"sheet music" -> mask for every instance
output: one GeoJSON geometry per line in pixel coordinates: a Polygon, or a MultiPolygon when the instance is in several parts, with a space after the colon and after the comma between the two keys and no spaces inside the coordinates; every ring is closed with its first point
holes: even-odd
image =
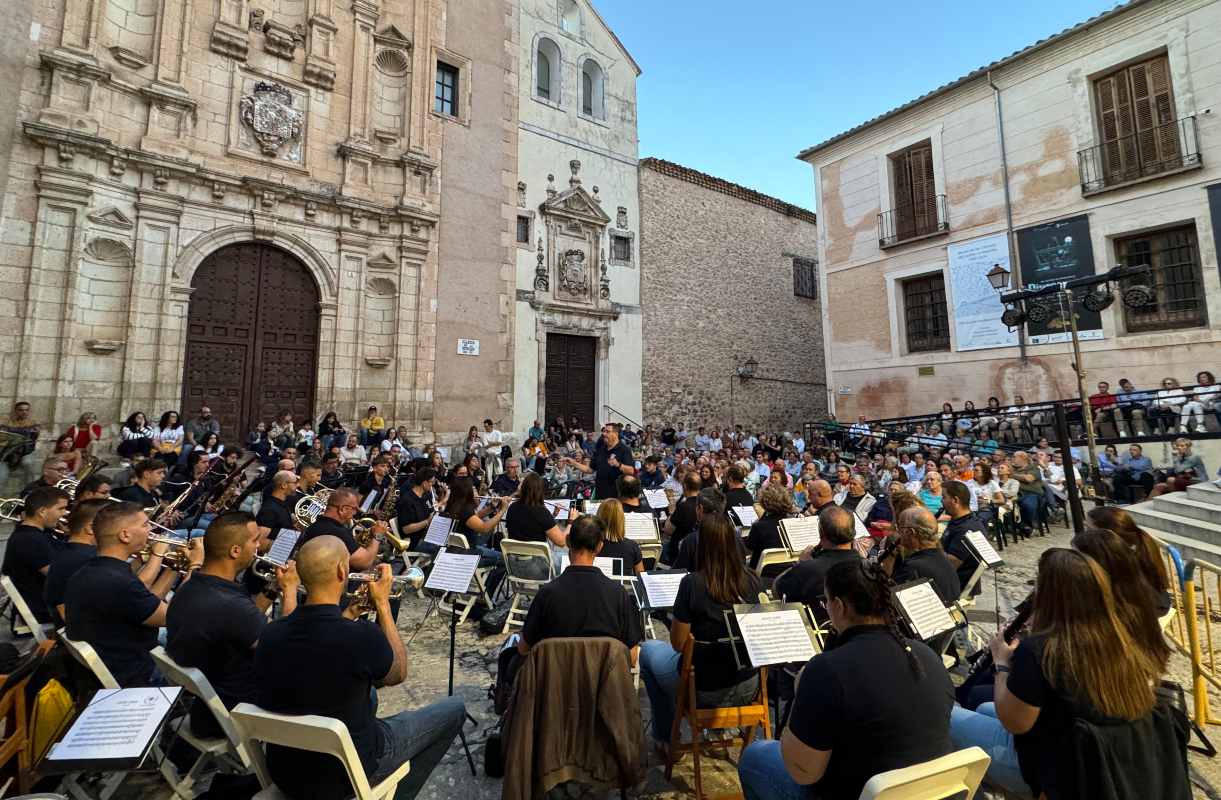
{"type": "Polygon", "coordinates": [[[554,518],[567,518],[572,503],[571,499],[557,499],[555,500],[545,500],[544,503],[554,518]]]}
{"type": "MultiPolygon", "coordinates": [[[[594,566],[600,570],[608,578],[616,579],[623,574],[622,558],[602,557],[599,556],[594,558],[594,566]]],[[[569,567],[570,563],[567,553],[563,553],[560,557],[560,571],[561,573],[569,567]]]]}
{"type": "Polygon", "coordinates": [[[733,506],[732,509],[739,522],[740,525],[748,527],[754,524],[758,518],[753,506],[733,506]]]}
{"type": "Polygon", "coordinates": [[[651,513],[625,513],[625,538],[637,541],[653,542],[658,539],[657,529],[651,513]]]}
{"type": "Polygon", "coordinates": [[[817,546],[820,540],[819,527],[819,521],[817,516],[785,519],[781,521],[781,529],[785,536],[790,552],[797,554],[812,546],[817,546]]]}
{"type": "Polygon", "coordinates": [[[935,591],[931,582],[926,580],[912,586],[894,592],[896,600],[903,609],[918,637],[923,640],[927,640],[955,627],[954,621],[935,591]]]}
{"type": "Polygon", "coordinates": [[[586,513],[590,515],[596,515],[600,506],[600,502],[591,500],[586,501],[586,513]]]}
{"type": "Polygon", "coordinates": [[[450,553],[443,547],[438,553],[424,588],[462,593],[468,593],[474,573],[479,563],[480,556],[476,554],[466,554],[450,553]]]}
{"type": "Polygon", "coordinates": [[[1003,565],[1004,561],[981,531],[970,531],[966,533],[965,538],[975,552],[984,562],[989,568],[1003,565]]]}
{"type": "Polygon", "coordinates": [[[853,516],[855,533],[854,539],[858,540],[871,537],[869,531],[860,517],[854,514],[853,516]]]}
{"type": "Polygon", "coordinates": [[[737,620],[752,666],[759,667],[775,664],[799,662],[804,663],[816,654],[800,611],[795,609],[739,615],[737,620]]]}
{"type": "Polygon", "coordinates": [[[651,508],[655,510],[662,510],[668,508],[669,504],[669,499],[663,489],[649,489],[644,491],[645,498],[651,508]]]}
{"type": "Polygon", "coordinates": [[[669,608],[673,606],[681,582],[687,571],[675,572],[653,573],[646,572],[641,573],[639,577],[644,586],[649,606],[654,609],[669,608]]]}
{"type": "Polygon", "coordinates": [[[434,514],[428,528],[423,541],[442,548],[446,546],[448,542],[448,538],[453,528],[455,520],[451,518],[442,516],[439,514],[434,514]]]}
{"type": "Polygon", "coordinates": [[[74,722],[62,740],[52,745],[47,758],[52,761],[139,759],[144,755],[181,690],[177,687],[142,687],[119,689],[100,689],[74,722]]]}
{"type": "Polygon", "coordinates": [[[373,506],[380,492],[379,490],[374,489],[367,495],[361,505],[360,510],[362,512],[368,512],[373,506]]]}
{"type": "Polygon", "coordinates": [[[302,534],[298,531],[290,529],[280,529],[278,534],[265,558],[283,566],[290,559],[297,542],[302,534]]]}

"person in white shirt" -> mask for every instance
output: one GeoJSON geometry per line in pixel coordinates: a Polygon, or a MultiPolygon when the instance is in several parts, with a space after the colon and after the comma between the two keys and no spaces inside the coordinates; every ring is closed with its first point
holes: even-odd
{"type": "Polygon", "coordinates": [[[339,453],[342,465],[359,465],[364,464],[367,459],[367,453],[365,447],[358,442],[358,437],[354,434],[350,434],[347,439],[346,446],[340,448],[339,453]]]}
{"type": "Polygon", "coordinates": [[[714,430],[709,438],[708,447],[709,452],[718,452],[722,450],[724,445],[723,441],[718,430],[714,430]]]}
{"type": "Polygon", "coordinates": [[[479,437],[481,449],[481,460],[489,481],[496,477],[502,470],[501,463],[501,454],[503,443],[503,434],[495,428],[492,420],[488,418],[483,421],[483,431],[479,437]]]}
{"type": "MultiPolygon", "coordinates": [[[[1200,371],[1196,377],[1197,385],[1191,393],[1191,399],[1184,404],[1182,408],[1180,421],[1180,433],[1187,434],[1190,417],[1194,415],[1196,419],[1196,433],[1205,432],[1205,412],[1221,413],[1221,386],[1217,385],[1211,371],[1200,371]]],[[[1217,422],[1221,425],[1221,415],[1217,422]]]]}
{"type": "Polygon", "coordinates": [[[1161,384],[1162,388],[1157,393],[1151,405],[1150,412],[1150,417],[1154,420],[1153,424],[1163,430],[1172,432],[1177,420],[1181,418],[1182,432],[1186,432],[1186,424],[1190,415],[1184,412],[1184,407],[1187,402],[1189,393],[1181,389],[1179,382],[1175,378],[1166,377],[1161,384]]]}
{"type": "Polygon", "coordinates": [[[1013,404],[1004,410],[1004,418],[1000,421],[999,428],[1001,441],[1018,441],[1024,432],[1029,429],[1031,422],[1031,416],[1029,406],[1025,404],[1024,398],[1020,395],[1015,395],[1013,404]]]}
{"type": "Polygon", "coordinates": [[[685,423],[680,423],[675,437],[675,450],[688,447],[687,440],[690,435],[686,428],[685,423]]]}
{"type": "Polygon", "coordinates": [[[857,423],[851,426],[849,430],[850,439],[855,446],[866,447],[870,444],[871,430],[864,415],[859,415],[857,423]]]}
{"type": "Polygon", "coordinates": [[[758,444],[759,440],[753,433],[743,438],[740,444],[740,448],[746,450],[748,453],[753,451],[754,447],[758,444]]]}
{"type": "Polygon", "coordinates": [[[805,450],[805,441],[802,435],[799,433],[793,438],[792,442],[793,446],[799,455],[804,454],[805,450]]]}
{"type": "Polygon", "coordinates": [[[699,426],[694,441],[694,445],[695,449],[706,453],[709,449],[711,438],[706,434],[703,426],[699,426]]]}

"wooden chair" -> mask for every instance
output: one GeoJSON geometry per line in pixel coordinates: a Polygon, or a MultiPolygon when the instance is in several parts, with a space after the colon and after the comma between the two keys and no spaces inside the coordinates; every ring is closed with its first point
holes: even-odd
{"type": "Polygon", "coordinates": [[[10,674],[4,676],[0,691],[0,718],[3,724],[3,736],[0,740],[0,771],[5,769],[16,759],[14,779],[19,793],[29,792],[35,782],[31,747],[29,710],[26,699],[27,686],[34,672],[54,645],[51,640],[44,640],[37,645],[10,674]]]}
{"type": "Polygon", "coordinates": [[[864,786],[858,800],[927,800],[931,798],[961,798],[971,800],[978,790],[991,760],[985,751],[978,747],[970,747],[927,762],[874,775],[864,786]]]}
{"type": "Polygon", "coordinates": [[[738,728],[741,734],[729,740],[725,744],[741,742],[743,752],[754,738],[755,727],[762,725],[765,738],[772,738],[767,693],[767,667],[759,669],[759,690],[753,703],[745,706],[706,708],[698,708],[693,657],[695,639],[689,635],[682,650],[675,714],[665,772],[666,781],[671,779],[673,767],[682,754],[689,752],[693,754],[694,768],[695,799],[703,799],[700,765],[703,731],[738,728]],[[690,743],[681,742],[681,723],[685,718],[690,726],[692,738],[690,743]]]}

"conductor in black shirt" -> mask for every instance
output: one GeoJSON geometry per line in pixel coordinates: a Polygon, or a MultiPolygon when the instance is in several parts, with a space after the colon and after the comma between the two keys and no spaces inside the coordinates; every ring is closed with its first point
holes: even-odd
{"type": "Polygon", "coordinates": [[[299,481],[298,476],[290,471],[282,470],[275,473],[272,479],[272,490],[265,498],[256,518],[258,526],[270,529],[269,539],[274,540],[281,529],[294,529],[294,520],[293,509],[288,506],[289,500],[295,494],[299,481]]]}
{"type": "Polygon", "coordinates": [[[636,471],[632,451],[619,439],[619,426],[615,423],[605,423],[602,428],[602,436],[598,442],[590,464],[586,465],[567,457],[561,459],[562,463],[569,464],[582,473],[595,475],[595,499],[618,498],[618,492],[616,482],[620,475],[634,475],[636,471]]]}
{"type": "Polygon", "coordinates": [[[929,577],[942,603],[948,605],[958,600],[961,590],[958,576],[953,565],[942,550],[937,520],[930,511],[922,507],[914,507],[902,512],[896,525],[900,539],[901,558],[896,562],[888,559],[882,565],[884,569],[893,569],[892,578],[899,585],[929,577]]]}
{"type": "Polygon", "coordinates": [[[812,609],[821,625],[828,621],[827,613],[822,603],[825,580],[829,571],[838,563],[861,561],[860,556],[854,548],[855,525],[853,515],[838,506],[825,509],[819,516],[820,541],[816,547],[808,548],[800,554],[798,563],[775,580],[774,588],[775,595],[789,602],[803,603],[812,609]]]}
{"type": "MultiPolygon", "coordinates": [[[[302,546],[295,561],[308,600],[291,615],[269,624],[259,638],[254,661],[255,704],[269,711],[294,715],[313,714],[335,718],[345,725],[371,784],[375,784],[410,759],[412,769],[396,790],[395,800],[410,800],[416,796],[461,729],[466,710],[460,697],[445,698],[425,707],[378,719],[375,687],[399,685],[407,676],[408,656],[390,610],[391,571],[389,565],[378,565],[378,578],[368,589],[378,622],[351,620],[338,608],[347,584],[349,568],[348,548],[336,537],[321,534],[302,546]]],[[[268,766],[276,785],[292,798],[350,798],[354,791],[340,761],[301,750],[268,746],[268,766]]]]}

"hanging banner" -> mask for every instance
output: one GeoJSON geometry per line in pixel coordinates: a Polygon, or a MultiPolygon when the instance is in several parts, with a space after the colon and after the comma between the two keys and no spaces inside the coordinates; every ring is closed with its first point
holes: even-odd
{"type": "Polygon", "coordinates": [[[961,351],[1016,346],[1018,342],[1017,330],[1011,331],[1001,322],[1003,307],[998,293],[990,284],[986,274],[998,263],[1006,270],[1011,270],[1006,234],[1001,233],[947,246],[957,350],[961,351]]]}
{"type": "MultiPolygon", "coordinates": [[[[1048,285],[1095,274],[1095,268],[1087,214],[1017,231],[1023,289],[1033,290],[1048,285]]],[[[1067,316],[1057,304],[1050,319],[1045,323],[1027,323],[1028,341],[1032,344],[1044,344],[1070,341],[1071,337],[1067,316]]],[[[1087,311],[1077,302],[1073,309],[1081,340],[1103,339],[1100,313],[1087,311]]],[[[1054,304],[1055,298],[1048,298],[1047,302],[1054,304]]]]}

